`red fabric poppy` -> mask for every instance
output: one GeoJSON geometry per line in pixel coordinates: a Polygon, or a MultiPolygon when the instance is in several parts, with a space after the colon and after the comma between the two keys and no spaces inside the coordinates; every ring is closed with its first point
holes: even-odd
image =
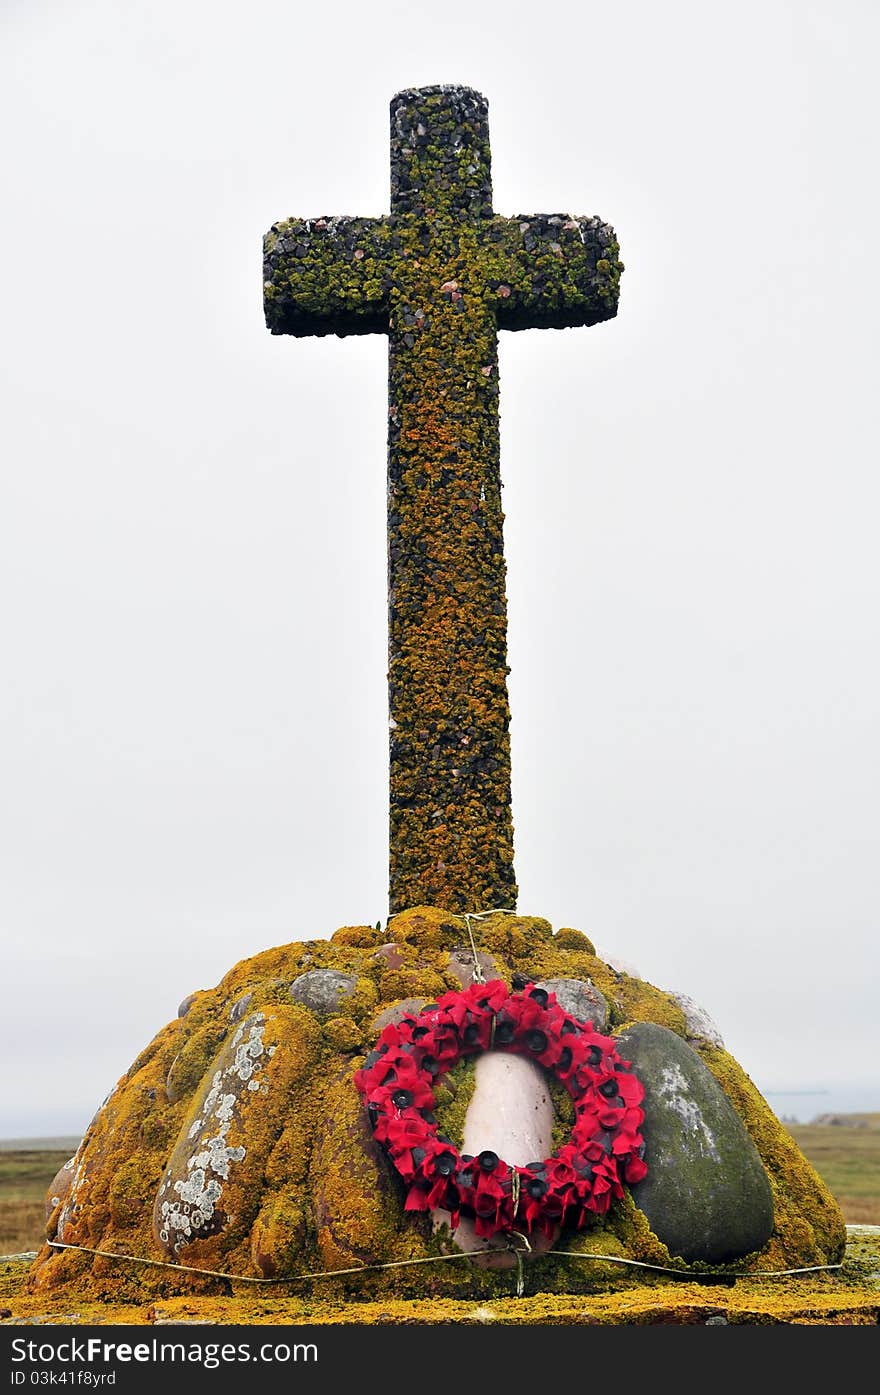
{"type": "Polygon", "coordinates": [[[552,992],[530,986],[512,993],[500,979],[446,994],[419,1014],[386,1027],[355,1079],[376,1137],[407,1187],[406,1210],[448,1209],[454,1229],[463,1210],[473,1216],[477,1234],[486,1238],[501,1231],[552,1232],[557,1225],[583,1225],[590,1213],[605,1213],[613,1199],[623,1196],[623,1183],[634,1184],[647,1175],[641,1131],[643,1088],[628,1063],[617,1056],[614,1040],[598,1033],[591,1023],[580,1023],[561,1008],[552,992]],[[461,1059],[493,1048],[522,1054],[556,1075],[576,1103],[576,1116],[570,1139],[550,1158],[536,1166],[513,1168],[487,1151],[479,1159],[463,1158],[455,1146],[439,1137],[433,1115],[435,1081],[461,1059]]]}

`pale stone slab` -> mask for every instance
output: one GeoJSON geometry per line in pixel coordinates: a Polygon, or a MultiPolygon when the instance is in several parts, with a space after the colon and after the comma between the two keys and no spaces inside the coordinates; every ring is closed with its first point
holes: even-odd
{"type": "Polygon", "coordinates": [[[533,1062],[509,1052],[492,1051],[481,1054],[476,1063],[476,1083],[464,1123],[462,1151],[475,1156],[489,1148],[509,1164],[521,1166],[547,1158],[552,1150],[553,1106],[546,1076],[533,1062]]]}
{"type": "MultiPolygon", "coordinates": [[[[247,1148],[243,1143],[230,1144],[228,1134],[246,1135],[242,1121],[254,1107],[255,1098],[269,1089],[263,1077],[267,1063],[277,1048],[263,1044],[267,1016],[258,1012],[245,1019],[221,1050],[204,1084],[193,1112],[193,1121],[185,1123],[162,1180],[154,1207],[154,1235],[169,1255],[177,1260],[181,1250],[195,1240],[208,1237],[224,1227],[227,1218],[220,1202],[231,1169],[246,1157],[247,1148]]],[[[259,1107],[265,1112],[262,1099],[259,1107]]]]}
{"type": "MultiPolygon", "coordinates": [[[[528,1059],[509,1053],[496,1051],[482,1054],[476,1061],[476,1084],[464,1122],[462,1152],[476,1157],[481,1151],[491,1150],[510,1165],[522,1166],[548,1158],[553,1150],[552,1137],[554,1110],[546,1076],[528,1059]]],[[[499,1255],[481,1257],[474,1262],[493,1268],[509,1268],[516,1262],[505,1236],[496,1241],[478,1236],[473,1221],[464,1216],[454,1234],[455,1245],[469,1253],[490,1247],[499,1249],[499,1255]]],[[[535,1235],[529,1238],[533,1251],[542,1252],[552,1246],[556,1238],[555,1234],[549,1238],[535,1235]]],[[[449,1212],[438,1210],[434,1212],[434,1229],[449,1225],[449,1212]]]]}

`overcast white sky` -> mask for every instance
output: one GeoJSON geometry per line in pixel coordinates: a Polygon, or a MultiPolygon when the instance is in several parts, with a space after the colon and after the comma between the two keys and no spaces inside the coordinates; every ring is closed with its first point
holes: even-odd
{"type": "Polygon", "coordinates": [[[764,1089],[820,1082],[876,1087],[880,709],[877,419],[878,203],[876,174],[878,7],[868,0],[520,4],[520,0],[425,5],[205,0],[6,0],[2,13],[2,508],[0,512],[0,730],[4,1060],[0,1135],[75,1131],[183,996],[263,947],[386,915],[385,339],[276,340],[262,326],[260,236],[276,218],[387,209],[387,101],[402,86],[463,81],[489,97],[497,211],[599,213],[618,228],[626,267],[618,321],[592,329],[502,336],[501,369],[517,862],[523,911],[581,928],[659,985],[688,991],[713,1013],[734,1052],[764,1089]]]}

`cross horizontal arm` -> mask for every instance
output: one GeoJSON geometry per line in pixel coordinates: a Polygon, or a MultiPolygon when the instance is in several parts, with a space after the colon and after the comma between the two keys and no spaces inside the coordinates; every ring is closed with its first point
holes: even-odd
{"type": "Polygon", "coordinates": [[[495,303],[498,328],[512,330],[534,327],[567,327],[590,325],[615,317],[617,311],[620,275],[624,267],[619,260],[619,247],[613,229],[596,217],[571,217],[567,215],[522,215],[511,219],[495,216],[482,226],[481,272],[486,279],[487,297],[495,303]]]}
{"type": "Polygon", "coordinates": [[[307,220],[291,219],[276,223],[264,239],[264,307],[267,326],[273,334],[308,336],[364,334],[388,331],[391,276],[387,252],[390,230],[387,220],[346,217],[307,220]]]}

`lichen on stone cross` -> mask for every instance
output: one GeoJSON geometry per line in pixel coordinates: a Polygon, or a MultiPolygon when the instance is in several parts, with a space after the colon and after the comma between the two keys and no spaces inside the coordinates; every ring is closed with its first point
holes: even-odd
{"type": "Polygon", "coordinates": [[[388,540],[390,764],[390,903],[392,912],[422,903],[462,912],[515,906],[506,635],[506,605],[499,451],[497,330],[590,325],[616,315],[621,267],[614,231],[597,218],[530,214],[507,219],[493,213],[486,100],[466,86],[436,86],[399,92],[391,102],[391,214],[378,218],[324,217],[277,222],[265,238],[264,297],[267,325],[274,334],[308,335],[386,333],[389,338],[388,540]]]}

